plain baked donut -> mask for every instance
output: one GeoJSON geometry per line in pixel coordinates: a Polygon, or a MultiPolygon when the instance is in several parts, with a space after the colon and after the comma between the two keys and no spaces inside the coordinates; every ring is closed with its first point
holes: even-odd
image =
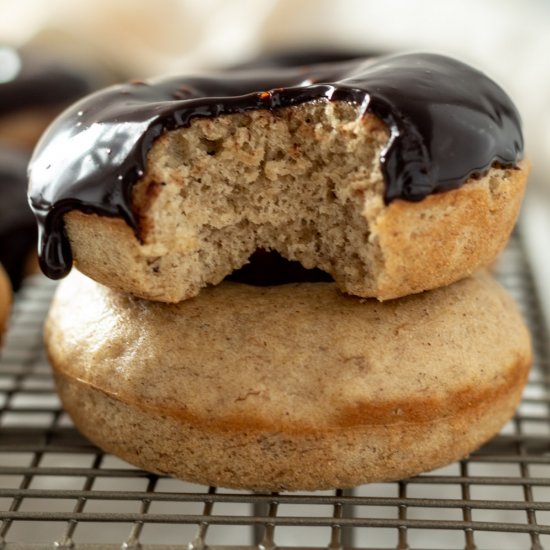
{"type": "Polygon", "coordinates": [[[191,297],[243,265],[257,248],[277,251],[286,258],[328,272],[345,293],[384,300],[450,284],[492,261],[505,244],[516,219],[528,174],[518,112],[504,92],[484,75],[456,61],[436,55],[416,54],[361,61],[268,71],[131,83],[105,90],[73,106],[50,128],[35,153],[30,167],[30,198],[41,229],[41,264],[46,274],[54,278],[66,275],[73,260],[80,270],[105,285],[153,300],[175,302],[191,297]]]}
{"type": "Polygon", "coordinates": [[[5,330],[12,300],[11,297],[11,286],[7,274],[0,263],[0,343],[2,343],[4,330],[5,330]]]}
{"type": "Polygon", "coordinates": [[[60,398],[80,431],[100,447],[144,469],[203,484],[258,490],[310,490],[352,486],[367,482],[398,479],[435,468],[465,456],[495,434],[514,413],[532,361],[528,333],[512,299],[488,274],[479,274],[444,288],[383,303],[340,294],[333,283],[303,283],[259,288],[230,281],[204,290],[198,297],[175,304],[150,302],[111,290],[75,272],[59,285],[46,325],[45,339],[60,398]]]}

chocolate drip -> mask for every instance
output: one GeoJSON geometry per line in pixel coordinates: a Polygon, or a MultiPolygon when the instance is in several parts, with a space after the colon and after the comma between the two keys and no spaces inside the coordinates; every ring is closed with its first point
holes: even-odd
{"type": "Polygon", "coordinates": [[[30,202],[39,223],[41,267],[49,277],[63,277],[72,267],[70,246],[63,228],[63,213],[73,209],[108,216],[122,217],[139,236],[139,226],[131,208],[132,187],[146,169],[146,156],[156,138],[166,131],[187,126],[194,117],[210,117],[260,109],[271,110],[317,100],[350,102],[359,105],[362,113],[371,112],[389,127],[390,140],[379,158],[386,183],[385,199],[387,203],[398,198],[416,202],[431,193],[457,188],[471,175],[484,172],[495,162],[505,166],[514,166],[523,155],[523,142],[517,110],[502,89],[480,72],[458,61],[434,54],[408,54],[377,59],[258,72],[230,72],[213,76],[189,78],[169,78],[114,86],[80,101],[62,115],[49,129],[37,147],[30,165],[30,202]]]}

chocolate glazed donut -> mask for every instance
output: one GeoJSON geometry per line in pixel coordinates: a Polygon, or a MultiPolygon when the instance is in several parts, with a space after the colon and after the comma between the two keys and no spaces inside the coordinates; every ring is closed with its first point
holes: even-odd
{"type": "Polygon", "coordinates": [[[263,74],[242,72],[192,78],[167,78],[115,86],[90,96],[67,110],[50,128],[36,149],[30,165],[30,202],[39,223],[41,267],[49,277],[58,278],[67,274],[72,264],[71,250],[63,226],[63,214],[71,210],[123,218],[139,237],[139,226],[130,205],[132,187],[145,171],[146,156],[155,139],[168,130],[188,126],[193,119],[256,110],[273,110],[316,100],[345,101],[361,106],[362,112],[374,114],[389,127],[390,138],[379,159],[386,183],[385,198],[387,204],[397,198],[416,202],[430,194],[457,188],[470,176],[483,173],[496,163],[501,166],[516,166],[523,156],[523,141],[519,113],[501,88],[482,73],[458,61],[434,54],[407,54],[371,60],[267,71],[263,74]]]}

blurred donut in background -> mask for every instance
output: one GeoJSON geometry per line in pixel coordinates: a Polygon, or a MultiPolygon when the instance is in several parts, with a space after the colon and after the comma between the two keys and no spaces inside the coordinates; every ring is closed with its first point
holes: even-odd
{"type": "Polygon", "coordinates": [[[36,54],[27,54],[10,47],[0,46],[0,142],[15,147],[31,150],[49,123],[67,106],[90,92],[96,87],[89,76],[73,67],[58,62],[53,59],[36,54]]]}
{"type": "Polygon", "coordinates": [[[316,47],[306,46],[307,47],[285,48],[277,48],[264,51],[258,55],[231,67],[231,69],[242,70],[291,67],[324,63],[330,63],[339,62],[362,58],[374,57],[388,52],[353,49],[334,47],[320,46],[316,47]]]}
{"type": "Polygon", "coordinates": [[[26,173],[29,156],[26,152],[10,147],[0,145],[0,262],[9,276],[14,290],[18,289],[24,276],[29,272],[38,272],[37,264],[35,260],[37,235],[36,224],[34,217],[28,205],[26,196],[27,186],[27,177],[26,173]]]}
{"type": "Polygon", "coordinates": [[[1,264],[0,265],[0,345],[2,344],[3,338],[3,334],[6,327],[9,312],[11,304],[11,290],[9,280],[1,264]]]}
{"type": "Polygon", "coordinates": [[[19,288],[24,277],[30,273],[39,271],[35,249],[37,238],[36,223],[28,205],[26,196],[27,180],[27,166],[30,154],[43,132],[58,114],[71,104],[113,80],[98,72],[90,71],[86,63],[80,63],[76,57],[71,63],[53,47],[28,44],[20,49],[0,43],[0,259],[15,291],[19,288]]]}

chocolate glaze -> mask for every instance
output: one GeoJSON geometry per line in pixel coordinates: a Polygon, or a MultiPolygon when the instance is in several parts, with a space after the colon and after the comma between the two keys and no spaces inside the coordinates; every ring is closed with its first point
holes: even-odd
{"type": "Polygon", "coordinates": [[[72,255],[63,224],[63,214],[71,209],[123,218],[139,237],[139,224],[131,208],[132,187],[146,169],[146,156],[156,138],[166,131],[187,126],[194,117],[209,117],[260,109],[271,110],[317,100],[354,102],[362,113],[372,112],[388,126],[391,136],[379,159],[386,183],[385,202],[399,198],[417,202],[429,194],[459,187],[470,175],[485,172],[494,162],[513,167],[523,156],[523,141],[518,112],[501,88],[480,72],[458,61],[434,54],[408,54],[377,59],[258,72],[231,72],[210,76],[189,78],[173,77],[115,86],[90,96],[71,107],[48,130],[38,145],[30,164],[30,202],[39,223],[39,250],[42,269],[51,278],[63,277],[71,268],[72,255]]]}
{"type": "Polygon", "coordinates": [[[37,239],[36,223],[27,201],[26,191],[27,185],[27,177],[26,173],[29,156],[23,152],[3,146],[0,150],[0,261],[10,277],[14,289],[18,288],[22,279],[25,264],[36,245],[37,239]]]}

